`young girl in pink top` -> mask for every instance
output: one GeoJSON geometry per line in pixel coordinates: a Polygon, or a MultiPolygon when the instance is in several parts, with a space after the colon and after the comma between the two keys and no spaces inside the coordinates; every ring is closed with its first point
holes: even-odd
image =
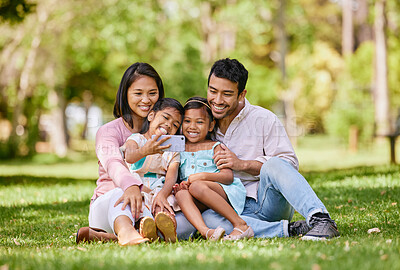
{"type": "Polygon", "coordinates": [[[157,101],[164,96],[164,90],[161,78],[152,66],[146,63],[135,63],[126,70],[123,76],[118,90],[114,107],[114,115],[116,119],[102,126],[96,134],[96,151],[99,167],[99,177],[97,181],[97,186],[91,200],[89,216],[89,227],[79,228],[77,235],[77,242],[94,240],[107,240],[117,238],[120,245],[134,245],[149,241],[137,232],[134,226],[135,219],[139,217],[142,207],[142,197],[141,193],[142,183],[141,179],[136,175],[131,174],[119,150],[129,136],[140,131],[144,120],[157,101]]]}

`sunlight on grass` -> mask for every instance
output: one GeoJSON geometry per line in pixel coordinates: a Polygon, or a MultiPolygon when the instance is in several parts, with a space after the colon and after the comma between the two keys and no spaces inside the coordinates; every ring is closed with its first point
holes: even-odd
{"type": "MultiPolygon", "coordinates": [[[[295,150],[300,162],[300,168],[302,171],[319,170],[325,170],[337,168],[349,168],[357,166],[372,166],[388,164],[390,161],[389,140],[378,140],[373,144],[366,146],[360,147],[359,151],[355,153],[351,153],[347,148],[344,143],[337,139],[319,135],[320,136],[309,136],[299,138],[299,142],[295,150]]],[[[400,143],[397,143],[397,154],[400,153],[400,143]]],[[[398,158],[400,159],[400,155],[398,154],[398,158]]]]}
{"type": "MultiPolygon", "coordinates": [[[[348,167],[347,161],[331,156],[333,150],[322,151],[320,142],[316,142],[315,147],[320,147],[319,154],[332,162],[319,165],[307,159],[304,175],[330,212],[332,218],[336,220],[342,237],[330,241],[320,242],[308,242],[295,238],[254,239],[246,241],[211,243],[200,239],[189,241],[181,241],[175,244],[155,243],[135,247],[121,248],[115,243],[96,243],[75,245],[73,233],[80,227],[88,225],[89,201],[95,187],[97,164],[95,159],[76,156],[75,160],[67,159],[59,163],[51,157],[39,158],[31,162],[9,161],[0,166],[0,269],[7,269],[141,269],[271,269],[400,269],[400,210],[400,166],[360,166],[364,158],[360,156],[355,164],[359,167],[340,169],[348,167]],[[368,234],[370,228],[378,228],[380,232],[368,234]]],[[[376,163],[375,155],[369,155],[369,162],[376,163]]],[[[294,220],[304,218],[295,212],[294,220]]],[[[304,149],[315,154],[317,149],[304,149]]]]}

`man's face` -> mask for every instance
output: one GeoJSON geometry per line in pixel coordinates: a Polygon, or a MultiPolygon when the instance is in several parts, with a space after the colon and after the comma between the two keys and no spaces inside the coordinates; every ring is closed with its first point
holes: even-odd
{"type": "Polygon", "coordinates": [[[217,77],[212,73],[209,83],[207,93],[207,100],[211,107],[212,112],[214,117],[219,120],[224,118],[230,115],[235,112],[238,106],[239,101],[242,97],[243,91],[239,97],[238,94],[238,83],[233,82],[227,79],[217,77]]]}

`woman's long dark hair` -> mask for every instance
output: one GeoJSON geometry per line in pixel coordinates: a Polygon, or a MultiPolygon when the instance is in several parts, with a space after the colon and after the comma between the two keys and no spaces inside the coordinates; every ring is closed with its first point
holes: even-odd
{"type": "Polygon", "coordinates": [[[147,76],[153,78],[157,84],[159,96],[159,100],[164,97],[164,90],[163,83],[161,78],[154,68],[148,63],[136,62],[127,69],[124,74],[121,80],[114,105],[113,114],[115,118],[122,117],[128,124],[133,129],[133,123],[132,116],[133,112],[130,107],[128,101],[127,94],[128,90],[132,83],[142,76],[147,76]]]}

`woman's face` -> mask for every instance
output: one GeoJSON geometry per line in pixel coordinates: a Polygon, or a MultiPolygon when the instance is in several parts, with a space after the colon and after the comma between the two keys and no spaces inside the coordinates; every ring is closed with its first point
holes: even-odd
{"type": "Polygon", "coordinates": [[[156,82],[153,78],[143,75],[134,81],[129,88],[127,92],[127,97],[128,103],[133,113],[140,117],[145,118],[158,100],[159,98],[159,93],[158,88],[156,82]]]}

